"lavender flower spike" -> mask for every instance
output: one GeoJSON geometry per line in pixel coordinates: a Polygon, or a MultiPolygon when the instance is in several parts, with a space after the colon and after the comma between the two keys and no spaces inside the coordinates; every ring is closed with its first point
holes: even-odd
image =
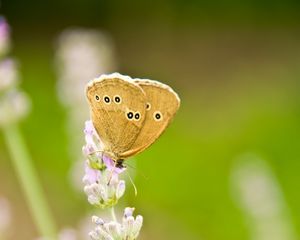
{"type": "Polygon", "coordinates": [[[114,240],[133,240],[137,239],[138,236],[143,222],[143,217],[139,215],[135,218],[132,215],[134,208],[126,208],[124,212],[124,216],[122,222],[123,223],[119,223],[114,221],[106,222],[102,219],[96,216],[93,216],[92,220],[93,222],[96,226],[94,230],[90,232],[90,238],[93,240],[105,240],[109,239],[114,240]]]}
{"type": "Polygon", "coordinates": [[[1,61],[0,62],[0,92],[10,89],[16,86],[19,80],[19,78],[17,68],[17,64],[15,60],[10,58],[6,58],[1,61]]]}
{"type": "Polygon", "coordinates": [[[101,208],[108,208],[114,206],[123,195],[125,191],[125,181],[118,178],[120,174],[125,171],[125,168],[120,168],[116,167],[114,161],[101,153],[102,148],[103,150],[101,141],[94,128],[91,121],[87,121],[85,125],[85,131],[84,129],[86,144],[83,148],[83,152],[87,159],[86,163],[85,174],[83,178],[83,181],[85,185],[84,190],[88,198],[89,203],[93,205],[97,206],[101,208]]]}
{"type": "Polygon", "coordinates": [[[0,16],[0,54],[1,58],[3,56],[9,51],[10,47],[10,31],[9,26],[7,22],[4,17],[0,16]]]}
{"type": "Polygon", "coordinates": [[[89,233],[90,239],[95,240],[135,240],[138,236],[143,223],[143,217],[139,215],[135,218],[133,215],[134,208],[125,208],[121,224],[118,222],[115,215],[113,207],[123,195],[125,191],[125,181],[119,179],[119,175],[127,169],[124,167],[117,167],[115,162],[103,153],[103,146],[100,139],[95,130],[91,121],[87,121],[85,125],[85,131],[84,129],[86,144],[83,148],[83,152],[87,159],[86,163],[85,174],[83,181],[85,184],[84,191],[87,195],[90,204],[103,208],[111,208],[112,212],[113,221],[106,222],[102,219],[96,216],[92,216],[92,222],[96,225],[94,230],[89,233]]]}
{"type": "MultiPolygon", "coordinates": [[[[30,107],[30,102],[28,96],[22,91],[17,88],[19,81],[17,67],[16,63],[13,59],[7,58],[0,61],[0,127],[4,127],[11,123],[17,122],[27,115],[29,111],[30,107]]],[[[1,34],[1,17],[0,19],[0,36],[1,34]]]]}

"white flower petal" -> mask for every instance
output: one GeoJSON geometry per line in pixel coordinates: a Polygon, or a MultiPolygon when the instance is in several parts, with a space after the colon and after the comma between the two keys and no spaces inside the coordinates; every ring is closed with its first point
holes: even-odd
{"type": "Polygon", "coordinates": [[[126,181],[122,180],[118,183],[116,191],[116,195],[117,199],[118,199],[123,196],[123,195],[125,191],[125,182],[126,181]]]}
{"type": "Polygon", "coordinates": [[[104,220],[96,216],[93,216],[92,218],[92,222],[97,225],[103,225],[104,224],[104,220]]]}
{"type": "Polygon", "coordinates": [[[124,217],[126,218],[133,215],[133,213],[135,209],[135,208],[126,207],[124,211],[124,217]]]}
{"type": "Polygon", "coordinates": [[[135,222],[133,227],[132,234],[134,238],[138,238],[136,237],[138,236],[140,231],[143,224],[143,217],[140,215],[139,214],[136,218],[135,222]]]}

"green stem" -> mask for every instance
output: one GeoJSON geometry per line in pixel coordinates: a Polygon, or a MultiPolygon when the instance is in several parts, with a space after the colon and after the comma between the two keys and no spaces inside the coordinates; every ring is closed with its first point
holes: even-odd
{"type": "Polygon", "coordinates": [[[9,152],[11,156],[12,162],[16,172],[19,179],[20,184],[23,190],[32,215],[40,235],[47,238],[52,239],[56,239],[56,231],[55,224],[50,211],[47,204],[45,197],[32,161],[29,154],[25,143],[17,124],[11,124],[3,127],[4,136],[9,152]]]}
{"type": "Polygon", "coordinates": [[[115,221],[116,223],[117,219],[115,213],[114,207],[111,207],[110,211],[111,209],[111,214],[114,222],[115,221]]]}

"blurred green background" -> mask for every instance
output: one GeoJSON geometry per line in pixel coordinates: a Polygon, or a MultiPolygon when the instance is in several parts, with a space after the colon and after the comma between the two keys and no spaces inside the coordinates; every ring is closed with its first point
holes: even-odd
{"type": "MultiPolygon", "coordinates": [[[[269,163],[278,182],[290,214],[290,218],[296,233],[300,234],[300,195],[299,191],[300,167],[300,1],[216,1],[144,1],[56,0],[48,1],[26,0],[1,1],[1,14],[6,17],[12,29],[12,54],[20,63],[21,87],[31,96],[33,110],[21,125],[26,140],[59,227],[74,226],[92,210],[83,194],[73,189],[69,179],[69,172],[73,161],[68,152],[70,141],[65,128],[67,116],[66,110],[59,102],[56,89],[57,77],[54,66],[55,44],[57,37],[65,28],[75,26],[99,29],[110,33],[115,45],[119,72],[135,77],[157,79],[172,86],[178,93],[182,101],[181,108],[174,121],[162,137],[150,148],[135,158],[137,167],[135,182],[139,192],[137,198],[129,184],[121,205],[135,206],[137,212],[144,216],[145,222],[140,239],[180,239],[231,240],[252,239],[244,213],[232,197],[230,182],[234,159],[245,152],[254,152],[269,163]]],[[[0,134],[0,195],[6,196],[13,206],[13,228],[10,239],[33,239],[37,234],[9,158],[3,139],[0,134]]]]}

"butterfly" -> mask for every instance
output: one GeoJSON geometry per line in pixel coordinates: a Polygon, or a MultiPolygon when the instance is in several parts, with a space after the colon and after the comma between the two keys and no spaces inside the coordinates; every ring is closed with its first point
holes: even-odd
{"type": "Polygon", "coordinates": [[[131,77],[122,75],[118,73],[103,75],[90,81],[87,85],[86,90],[86,94],[90,109],[90,114],[93,125],[101,140],[104,146],[103,153],[117,163],[122,163],[124,159],[134,156],[149,147],[160,136],[170,123],[180,106],[180,100],[177,94],[167,85],[156,81],[145,79],[132,79],[131,77]]]}

